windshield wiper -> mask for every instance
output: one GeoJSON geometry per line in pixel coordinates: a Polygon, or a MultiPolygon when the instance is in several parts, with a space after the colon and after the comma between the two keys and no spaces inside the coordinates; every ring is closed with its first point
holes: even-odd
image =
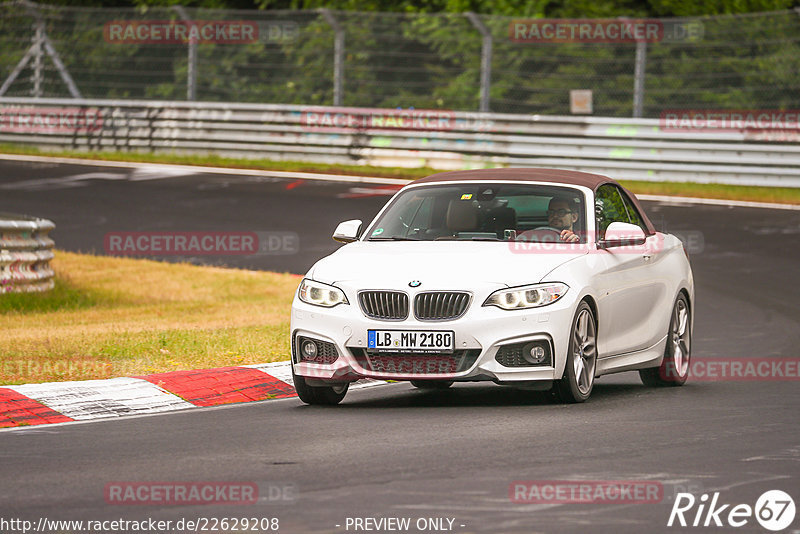
{"type": "Polygon", "coordinates": [[[390,237],[372,237],[367,240],[369,241],[422,241],[417,238],[398,236],[392,236],[390,237]]]}

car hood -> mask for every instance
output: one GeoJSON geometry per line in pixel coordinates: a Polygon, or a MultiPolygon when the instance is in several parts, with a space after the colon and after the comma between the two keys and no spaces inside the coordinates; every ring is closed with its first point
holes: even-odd
{"type": "Polygon", "coordinates": [[[329,256],[318,261],[309,272],[310,277],[323,283],[356,282],[360,287],[407,288],[410,281],[419,280],[422,289],[468,288],[477,283],[511,287],[539,282],[548,273],[557,267],[588,252],[587,245],[564,247],[550,246],[548,250],[531,250],[506,242],[466,242],[462,241],[408,242],[366,242],[358,241],[344,246],[329,256]]]}

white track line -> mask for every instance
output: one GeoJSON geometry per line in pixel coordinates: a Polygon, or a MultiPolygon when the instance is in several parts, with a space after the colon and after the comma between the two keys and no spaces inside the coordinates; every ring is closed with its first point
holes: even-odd
{"type": "MultiPolygon", "coordinates": [[[[91,166],[138,169],[143,171],[156,172],[160,169],[164,170],[168,168],[173,172],[182,172],[188,174],[197,174],[206,173],[213,174],[255,176],[328,181],[354,183],[368,183],[405,185],[411,181],[406,179],[314,173],[304,172],[272,171],[252,169],[226,168],[172,164],[108,161],[88,159],[51,157],[26,155],[0,154],[0,160],[85,165],[91,166]]],[[[132,179],[138,181],[155,178],[137,178],[132,179]]]]}
{"type": "MultiPolygon", "coordinates": [[[[144,173],[157,173],[160,169],[166,174],[172,176],[204,173],[228,175],[240,175],[328,181],[351,183],[369,183],[403,185],[408,184],[412,180],[390,178],[301,172],[275,171],[166,164],[113,161],[87,159],[7,154],[0,154],[0,160],[41,162],[137,169],[144,173]]],[[[701,198],[642,194],[636,196],[641,200],[665,202],[677,204],[697,204],[791,210],[800,210],[800,205],[701,198]]],[[[134,181],[157,179],[152,176],[132,177],[134,181]]]]}

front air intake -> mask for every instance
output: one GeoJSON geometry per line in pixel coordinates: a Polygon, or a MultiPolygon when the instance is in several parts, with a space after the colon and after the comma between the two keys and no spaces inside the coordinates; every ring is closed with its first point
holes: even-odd
{"type": "Polygon", "coordinates": [[[417,319],[423,321],[431,321],[452,320],[461,317],[467,310],[471,297],[469,293],[463,292],[455,292],[437,291],[435,292],[424,292],[416,295],[414,303],[414,311],[417,319]]]}
{"type": "Polygon", "coordinates": [[[371,318],[382,320],[403,320],[407,318],[409,314],[409,301],[407,293],[396,291],[363,291],[358,294],[359,303],[364,314],[371,318]]]}

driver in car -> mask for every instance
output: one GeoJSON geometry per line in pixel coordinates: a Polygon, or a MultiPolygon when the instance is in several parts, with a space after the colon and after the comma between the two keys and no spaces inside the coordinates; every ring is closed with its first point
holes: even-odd
{"type": "Polygon", "coordinates": [[[578,220],[578,213],[573,207],[568,198],[555,196],[549,202],[547,213],[548,219],[548,226],[559,231],[559,236],[562,241],[571,243],[578,242],[580,238],[573,230],[573,226],[578,220]]]}

